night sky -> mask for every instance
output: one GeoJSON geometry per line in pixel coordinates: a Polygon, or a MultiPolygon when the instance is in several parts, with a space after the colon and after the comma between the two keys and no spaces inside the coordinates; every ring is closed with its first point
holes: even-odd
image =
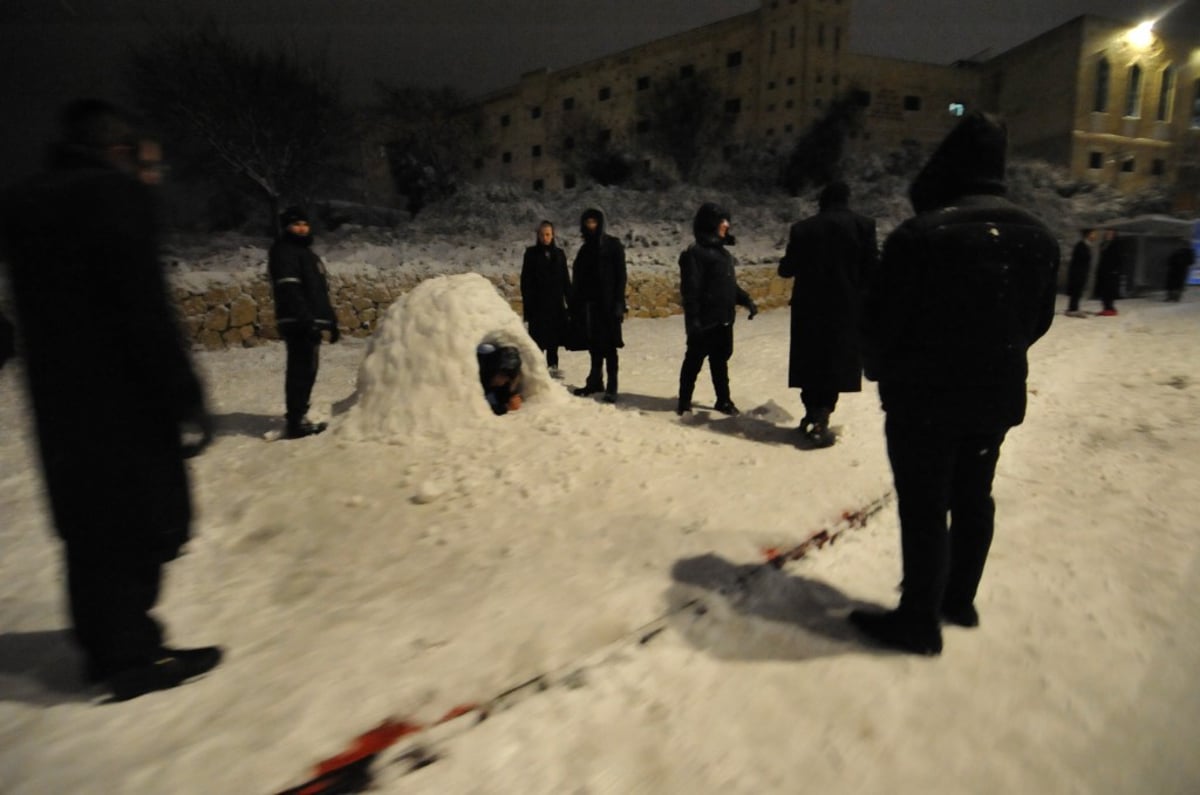
{"type": "MultiPolygon", "coordinates": [[[[373,79],[429,85],[450,84],[476,95],[515,82],[521,73],[544,66],[560,68],[756,8],[758,0],[610,0],[585,4],[543,0],[113,0],[0,0],[0,96],[6,121],[0,131],[0,184],[36,168],[57,108],[73,97],[91,95],[123,100],[120,72],[129,43],[145,41],[160,24],[186,24],[213,15],[248,40],[266,42],[292,37],[304,47],[327,47],[353,100],[368,100],[373,79]]],[[[1137,0],[853,0],[850,45],[852,51],[944,63],[990,50],[993,55],[1082,13],[1134,20],[1162,13],[1171,3],[1137,0]]],[[[1200,0],[1183,0],[1167,18],[1169,23],[1200,27],[1200,0]]]]}

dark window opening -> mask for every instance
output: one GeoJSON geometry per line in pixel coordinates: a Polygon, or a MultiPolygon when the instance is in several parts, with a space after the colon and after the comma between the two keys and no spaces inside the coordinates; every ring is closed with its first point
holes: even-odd
{"type": "Polygon", "coordinates": [[[722,150],[723,158],[726,160],[731,160],[736,154],[736,147],[733,145],[725,145],[722,150]]]}
{"type": "Polygon", "coordinates": [[[729,99],[725,101],[724,109],[726,114],[736,114],[740,112],[741,108],[740,99],[735,98],[733,99],[729,99]]]}
{"type": "Polygon", "coordinates": [[[573,97],[568,97],[563,99],[562,103],[562,107],[564,111],[568,111],[574,109],[575,102],[573,97]]]}
{"type": "Polygon", "coordinates": [[[505,114],[500,117],[500,127],[506,127],[510,126],[511,120],[510,115],[505,114]]]}
{"type": "Polygon", "coordinates": [[[777,87],[775,81],[769,81],[767,84],[767,90],[773,90],[777,87]]]}
{"type": "Polygon", "coordinates": [[[532,157],[537,158],[542,156],[542,145],[533,145],[531,148],[531,153],[532,157]]]}
{"type": "Polygon", "coordinates": [[[693,77],[695,73],[694,65],[689,64],[680,67],[679,73],[680,77],[685,79],[693,77]]]}
{"type": "Polygon", "coordinates": [[[1142,71],[1139,65],[1135,64],[1129,68],[1125,108],[1124,117],[1140,117],[1142,71]]]}
{"type": "Polygon", "coordinates": [[[606,143],[610,141],[612,137],[612,131],[609,127],[604,129],[600,130],[598,137],[599,143],[606,143]]]}
{"type": "Polygon", "coordinates": [[[1133,173],[1135,170],[1135,158],[1125,158],[1121,164],[1121,171],[1125,173],[1133,173]]]}
{"type": "Polygon", "coordinates": [[[598,93],[598,97],[599,101],[608,101],[611,97],[611,88],[606,86],[599,89],[598,93]]]}
{"type": "Polygon", "coordinates": [[[643,119],[637,121],[636,126],[636,133],[641,134],[647,133],[650,129],[650,121],[643,119]]]}
{"type": "Polygon", "coordinates": [[[569,136],[563,140],[563,148],[566,150],[570,150],[574,149],[575,145],[575,141],[573,137],[569,136]]]}
{"type": "Polygon", "coordinates": [[[921,107],[921,101],[920,97],[912,95],[907,95],[904,97],[903,104],[904,110],[909,111],[919,111],[921,107]]]}
{"type": "Polygon", "coordinates": [[[483,158],[475,158],[473,161],[473,166],[475,170],[482,170],[484,166],[484,162],[483,158]]]}
{"type": "Polygon", "coordinates": [[[735,51],[727,54],[726,61],[726,66],[729,68],[733,68],[741,65],[742,61],[742,51],[735,51]]]}
{"type": "Polygon", "coordinates": [[[1163,69],[1160,88],[1158,105],[1156,117],[1157,121],[1168,121],[1171,114],[1172,99],[1175,89],[1175,80],[1176,72],[1174,66],[1168,66],[1163,69]]]}
{"type": "Polygon", "coordinates": [[[795,81],[795,80],[794,76],[787,78],[786,83],[789,87],[790,86],[794,85],[795,81]]]}
{"type": "Polygon", "coordinates": [[[1089,169],[1101,169],[1103,165],[1103,155],[1101,152],[1093,151],[1089,153],[1088,165],[1089,169]]]}
{"type": "Polygon", "coordinates": [[[1163,176],[1166,172],[1166,164],[1164,159],[1154,159],[1152,162],[1151,174],[1154,176],[1163,176]]]}
{"type": "Polygon", "coordinates": [[[542,108],[539,106],[535,106],[530,110],[530,115],[532,119],[539,119],[542,115],[542,108]]]}
{"type": "Polygon", "coordinates": [[[856,89],[851,92],[850,96],[853,104],[862,107],[868,107],[871,103],[871,95],[869,91],[860,89],[856,89]]]}
{"type": "Polygon", "coordinates": [[[649,76],[641,76],[637,78],[636,87],[637,91],[643,91],[649,89],[650,85],[650,80],[649,76]]]}
{"type": "Polygon", "coordinates": [[[507,151],[502,154],[501,158],[502,162],[507,164],[512,162],[512,152],[507,151]]]}
{"type": "Polygon", "coordinates": [[[792,50],[795,46],[796,34],[796,29],[794,25],[789,28],[789,35],[788,48],[792,50]]]}
{"type": "Polygon", "coordinates": [[[571,174],[566,174],[563,178],[563,183],[564,189],[573,189],[576,185],[576,179],[575,175],[571,174]]]}
{"type": "Polygon", "coordinates": [[[839,52],[841,47],[842,31],[840,27],[835,27],[834,33],[833,48],[835,52],[839,52]]]}
{"type": "Polygon", "coordinates": [[[539,192],[544,189],[544,180],[540,179],[535,179],[537,180],[533,180],[532,185],[533,190],[539,192]]]}
{"type": "Polygon", "coordinates": [[[817,27],[817,41],[818,47],[823,48],[825,44],[825,27],[824,23],[819,23],[817,27]]]}
{"type": "Polygon", "coordinates": [[[1107,112],[1108,108],[1108,98],[1110,78],[1110,66],[1107,58],[1101,58],[1097,64],[1097,68],[1094,89],[1093,112],[1107,112]]]}

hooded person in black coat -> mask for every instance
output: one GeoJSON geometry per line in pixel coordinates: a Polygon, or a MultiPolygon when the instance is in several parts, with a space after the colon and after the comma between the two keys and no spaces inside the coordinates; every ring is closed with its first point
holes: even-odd
{"type": "Polygon", "coordinates": [[[555,241],[554,225],[547,221],[542,221],[538,228],[536,243],[525,250],[520,278],[523,313],[532,339],[545,354],[552,376],[559,376],[559,350],[567,331],[567,299],[571,286],[565,254],[555,241]]]}
{"type": "Polygon", "coordinates": [[[799,388],[806,413],[799,428],[816,446],[829,446],[834,440],[827,423],[837,404],[839,393],[861,391],[861,365],[859,347],[859,331],[863,285],[867,274],[873,271],[879,258],[874,220],[849,210],[849,188],[844,182],[832,182],[820,194],[818,214],[792,225],[788,245],[778,268],[779,277],[794,279],[791,301],[791,334],[788,387],[799,388]]]}
{"type": "Polygon", "coordinates": [[[339,341],[340,334],[335,314],[330,301],[325,266],[311,248],[312,238],[307,212],[298,207],[289,207],[280,216],[281,234],[269,250],[268,267],[274,295],[277,328],[285,342],[287,353],[285,380],[286,438],[300,438],[323,432],[325,423],[312,423],[306,417],[319,365],[319,349],[323,332],[329,332],[331,344],[339,341]]]}
{"type": "Polygon", "coordinates": [[[733,351],[733,327],[737,305],[748,307],[750,320],[757,314],[757,307],[749,295],[737,284],[735,272],[736,259],[725,249],[735,241],[730,232],[730,215],[723,207],[707,202],[698,209],[693,222],[694,241],[679,257],[681,299],[684,310],[687,346],[681,370],[677,414],[691,411],[694,386],[703,362],[707,357],[716,398],[715,410],[732,416],[739,413],[731,399],[727,365],[733,351]]]}
{"type": "Polygon", "coordinates": [[[63,135],[46,170],[5,194],[0,221],[42,463],[55,529],[63,541],[69,606],[75,639],[85,655],[85,678],[108,686],[115,698],[123,699],[174,686],[219,664],[218,648],[172,649],[165,646],[163,629],[150,613],[158,599],[163,564],[175,558],[189,538],[192,511],[185,457],[197,454],[213,437],[202,388],[189,360],[160,263],[152,194],[138,179],[134,121],[118,108],[96,99],[69,104],[62,116],[63,135]]]}
{"type": "Polygon", "coordinates": [[[1067,279],[1068,307],[1065,314],[1071,317],[1088,317],[1078,307],[1090,274],[1095,250],[1096,233],[1095,229],[1085,228],[1080,231],[1080,239],[1073,248],[1068,268],[1067,279]]]}
{"type": "Polygon", "coordinates": [[[596,209],[588,209],[581,215],[580,228],[584,241],[574,260],[571,302],[572,324],[578,324],[590,356],[590,369],[584,386],[573,391],[577,395],[587,395],[603,391],[606,402],[616,402],[618,392],[619,348],[623,347],[622,325],[626,309],[625,296],[627,274],[624,248],[618,239],[606,233],[604,214],[596,209]],[[607,375],[607,387],[603,376],[607,375]],[[602,364],[606,372],[602,375],[602,364]]]}
{"type": "Polygon", "coordinates": [[[939,619],[963,626],[976,626],[979,620],[974,601],[993,535],[994,511],[991,488],[1000,448],[1008,429],[1022,422],[1026,408],[1027,349],[1047,331],[1053,319],[1060,253],[1057,241],[1041,221],[1005,198],[1006,127],[994,117],[977,112],[967,115],[946,137],[912,185],[910,194],[916,215],[899,226],[886,240],[878,273],[869,280],[864,319],[864,361],[868,378],[878,379],[901,525],[903,580],[899,609],[885,613],[854,611],[850,618],[862,631],[883,644],[914,653],[938,654],[942,647],[939,619]]]}

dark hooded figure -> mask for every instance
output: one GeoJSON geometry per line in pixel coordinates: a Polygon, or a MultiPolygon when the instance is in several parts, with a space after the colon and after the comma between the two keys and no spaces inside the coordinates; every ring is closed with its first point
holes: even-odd
{"type": "Polygon", "coordinates": [[[274,296],[277,328],[285,342],[287,354],[285,375],[286,437],[293,439],[314,435],[323,431],[326,424],[310,422],[306,417],[319,365],[319,350],[323,332],[329,332],[331,344],[338,342],[340,335],[336,317],[330,301],[325,266],[311,248],[312,236],[307,213],[300,207],[289,207],[280,216],[281,234],[269,250],[268,269],[274,296]]]}
{"type": "Polygon", "coordinates": [[[841,393],[861,391],[861,366],[859,346],[859,329],[864,278],[877,267],[878,250],[874,220],[849,210],[849,189],[844,182],[832,182],[820,194],[818,214],[792,225],[788,245],[777,274],[784,278],[794,278],[791,301],[791,329],[788,387],[799,388],[806,413],[798,429],[816,446],[828,446],[835,440],[827,425],[841,393]]]}
{"type": "Polygon", "coordinates": [[[737,305],[748,307],[750,320],[757,314],[757,307],[749,295],[737,284],[735,272],[736,259],[725,249],[735,241],[730,232],[730,215],[723,207],[707,202],[698,209],[693,222],[694,241],[679,257],[680,287],[687,337],[687,348],[681,369],[677,413],[681,414],[691,411],[694,386],[705,359],[709,361],[710,373],[716,397],[715,410],[730,415],[740,413],[731,399],[727,365],[733,351],[733,327],[737,305]]]}
{"type": "Polygon", "coordinates": [[[1109,317],[1119,315],[1114,303],[1120,296],[1121,289],[1120,285],[1123,266],[1121,252],[1121,248],[1118,244],[1118,234],[1113,230],[1106,230],[1104,242],[1100,251],[1095,286],[1097,297],[1102,301],[1102,308],[1098,315],[1102,317],[1109,317]]]}
{"type": "Polygon", "coordinates": [[[1180,302],[1187,279],[1188,273],[1196,261],[1195,250],[1190,240],[1184,239],[1168,258],[1166,277],[1166,300],[1170,302],[1180,302]]]}
{"type": "Polygon", "coordinates": [[[625,295],[627,276],[624,248],[618,239],[606,233],[604,213],[596,209],[588,209],[581,216],[580,229],[584,242],[575,258],[573,266],[573,285],[571,305],[572,323],[579,323],[590,357],[590,368],[585,385],[573,391],[578,395],[587,395],[603,391],[606,402],[616,402],[618,389],[618,349],[623,347],[622,326],[626,308],[625,295]],[[603,376],[607,375],[607,387],[603,376]],[[602,365],[606,372],[602,375],[602,365]]]}
{"type": "Polygon", "coordinates": [[[567,299],[571,285],[565,254],[556,244],[553,224],[545,220],[538,226],[536,243],[525,250],[520,279],[524,318],[528,324],[529,333],[540,350],[544,351],[552,376],[559,377],[559,350],[567,331],[567,299]]]}
{"type": "Polygon", "coordinates": [[[165,647],[163,628],[150,613],[158,600],[163,564],[175,558],[189,537],[192,511],[185,457],[197,454],[213,436],[202,388],[189,360],[159,260],[152,194],[137,178],[135,122],[121,110],[100,100],[80,100],[68,106],[61,117],[63,137],[45,171],[6,193],[0,213],[3,243],[54,527],[63,542],[69,607],[74,637],[85,656],[84,678],[106,685],[118,701],[174,686],[219,664],[219,648],[175,649],[165,647]]]}
{"type": "Polygon", "coordinates": [[[1068,267],[1067,278],[1068,308],[1065,313],[1071,317],[1087,317],[1086,313],[1080,311],[1079,304],[1091,272],[1092,260],[1094,256],[1097,233],[1094,229],[1086,228],[1080,231],[1080,239],[1073,248],[1068,267]]]}
{"type": "Polygon", "coordinates": [[[1041,221],[1005,198],[1006,129],[996,117],[977,112],[968,115],[948,134],[914,182],[910,194],[916,214],[887,237],[877,275],[869,279],[864,318],[864,360],[867,377],[878,381],[901,526],[903,578],[899,608],[889,612],[854,611],[849,618],[860,630],[882,644],[918,654],[938,654],[943,648],[939,620],[970,628],[980,621],[974,602],[993,534],[994,505],[990,489],[1006,430],[1022,422],[1026,411],[1027,349],[1047,331],[1053,319],[1059,257],[1058,242],[1041,221]]]}

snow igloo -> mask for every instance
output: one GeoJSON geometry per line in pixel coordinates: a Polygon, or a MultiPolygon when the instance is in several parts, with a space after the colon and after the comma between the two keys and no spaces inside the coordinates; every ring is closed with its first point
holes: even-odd
{"type": "Polygon", "coordinates": [[[438,276],[425,281],[395,302],[388,310],[370,343],[358,374],[357,401],[346,422],[345,429],[351,437],[398,442],[416,435],[440,435],[509,420],[494,415],[483,394],[476,349],[484,341],[517,347],[521,355],[524,410],[536,410],[539,404],[566,401],[566,389],[551,378],[544,358],[517,315],[488,280],[476,273],[438,276]]]}

